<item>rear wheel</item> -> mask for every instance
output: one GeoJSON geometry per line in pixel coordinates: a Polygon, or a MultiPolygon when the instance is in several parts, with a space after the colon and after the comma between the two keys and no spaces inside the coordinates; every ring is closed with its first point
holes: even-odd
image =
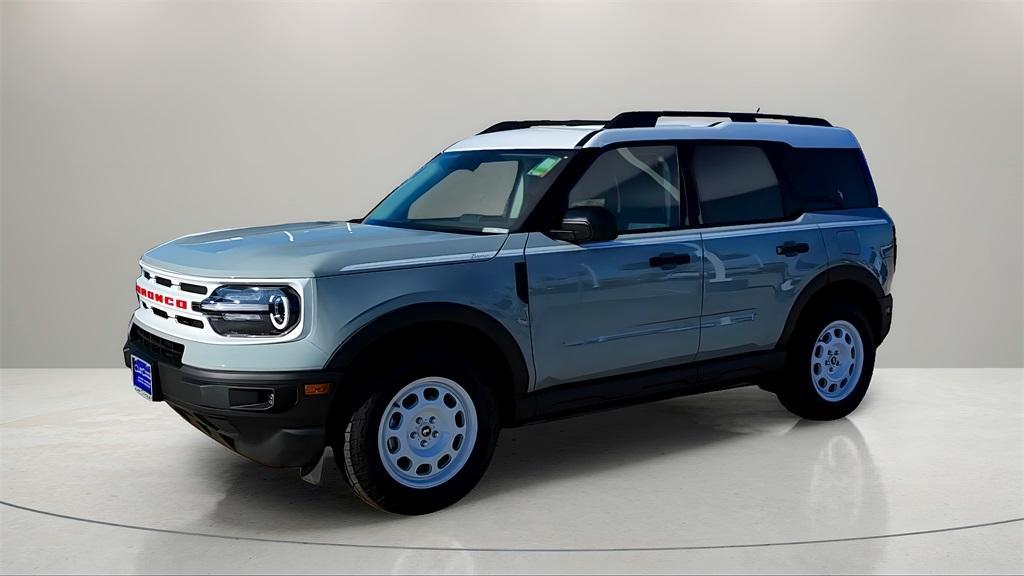
{"type": "Polygon", "coordinates": [[[468,493],[483,475],[495,447],[499,427],[496,399],[486,383],[485,371],[469,358],[446,350],[432,349],[409,354],[388,360],[389,368],[375,375],[363,375],[359,387],[368,391],[359,406],[348,416],[342,432],[334,441],[339,467],[356,494],[373,506],[398,514],[420,514],[432,512],[451,505],[468,493]]]}
{"type": "Polygon", "coordinates": [[[867,391],[873,371],[876,345],[868,320],[858,308],[846,303],[833,303],[815,310],[802,324],[791,342],[788,352],[786,374],[778,386],[778,398],[785,407],[798,416],[814,420],[831,420],[841,418],[852,412],[860,403],[867,391]]]}

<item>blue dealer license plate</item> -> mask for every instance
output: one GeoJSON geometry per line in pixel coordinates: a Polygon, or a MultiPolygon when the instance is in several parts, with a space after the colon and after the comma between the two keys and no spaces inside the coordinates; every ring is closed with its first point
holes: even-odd
{"type": "Polygon", "coordinates": [[[133,387],[136,391],[148,400],[153,400],[154,390],[154,376],[152,366],[150,363],[134,355],[132,357],[133,387]]]}

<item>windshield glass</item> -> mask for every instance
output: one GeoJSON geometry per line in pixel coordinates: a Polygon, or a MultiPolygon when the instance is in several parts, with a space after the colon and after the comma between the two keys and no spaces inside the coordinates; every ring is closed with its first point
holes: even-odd
{"type": "Polygon", "coordinates": [[[508,233],[526,216],[568,163],[573,151],[515,151],[483,150],[442,153],[433,159],[394,191],[365,218],[367,224],[468,233],[508,233]]]}

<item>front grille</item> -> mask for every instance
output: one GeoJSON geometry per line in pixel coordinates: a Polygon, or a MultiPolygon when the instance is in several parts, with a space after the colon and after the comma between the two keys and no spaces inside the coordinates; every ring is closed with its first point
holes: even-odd
{"type": "MultiPolygon", "coordinates": [[[[136,292],[139,302],[139,309],[134,313],[140,325],[157,333],[187,343],[193,341],[218,344],[237,340],[232,337],[221,335],[214,330],[202,308],[202,301],[220,286],[234,283],[234,279],[193,277],[151,268],[146,264],[140,263],[142,273],[136,280],[136,292]]],[[[301,319],[300,326],[283,337],[266,337],[264,341],[280,341],[293,340],[302,334],[301,319]]],[[[304,290],[304,280],[289,283],[301,295],[304,290]]]]}
{"type": "Polygon", "coordinates": [[[180,367],[185,345],[162,338],[142,329],[137,325],[133,324],[129,338],[130,342],[140,346],[161,359],[169,362],[180,367]]]}
{"type": "Polygon", "coordinates": [[[179,286],[182,291],[203,295],[207,294],[207,288],[203,286],[189,283],[185,282],[181,282],[179,286]]]}
{"type": "Polygon", "coordinates": [[[199,307],[201,298],[210,292],[216,284],[204,285],[198,281],[188,282],[172,274],[149,270],[142,264],[143,277],[137,280],[137,291],[142,290],[139,300],[141,307],[152,314],[152,318],[144,318],[143,323],[151,325],[162,332],[187,339],[202,335],[189,332],[198,331],[208,333],[213,331],[207,329],[202,311],[199,307]]]}

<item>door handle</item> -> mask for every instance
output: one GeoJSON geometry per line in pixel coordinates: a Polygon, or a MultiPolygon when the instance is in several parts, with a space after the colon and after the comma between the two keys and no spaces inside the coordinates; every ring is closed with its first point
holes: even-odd
{"type": "Polygon", "coordinates": [[[677,254],[667,253],[652,257],[648,260],[651,267],[669,268],[690,263],[691,259],[690,254],[677,254]]]}
{"type": "Polygon", "coordinates": [[[810,249],[808,244],[801,242],[799,243],[788,241],[783,244],[776,247],[776,251],[778,255],[789,256],[794,256],[801,253],[807,253],[810,249]]]}

